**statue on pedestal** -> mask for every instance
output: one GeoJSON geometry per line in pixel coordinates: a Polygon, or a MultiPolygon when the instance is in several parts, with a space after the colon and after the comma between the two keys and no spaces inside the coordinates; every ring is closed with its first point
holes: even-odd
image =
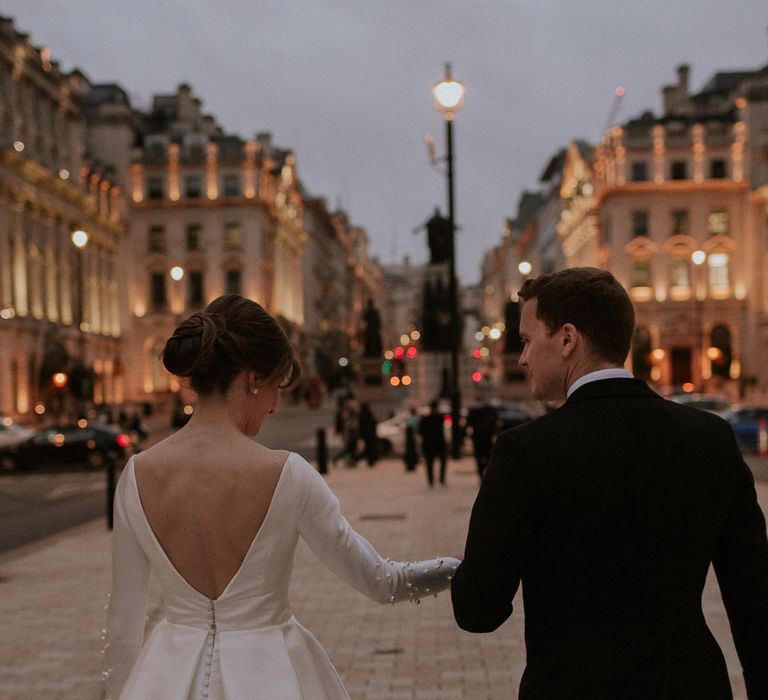
{"type": "Polygon", "coordinates": [[[367,358],[377,358],[381,357],[383,349],[381,335],[381,324],[380,315],[370,298],[367,307],[363,315],[364,326],[363,335],[363,341],[364,347],[363,356],[367,358]]]}

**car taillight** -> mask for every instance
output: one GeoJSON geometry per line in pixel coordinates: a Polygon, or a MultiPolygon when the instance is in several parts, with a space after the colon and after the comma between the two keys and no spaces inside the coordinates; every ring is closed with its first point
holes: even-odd
{"type": "Polygon", "coordinates": [[[127,447],[131,444],[131,439],[129,435],[123,433],[118,435],[116,439],[119,446],[124,448],[127,447]]]}

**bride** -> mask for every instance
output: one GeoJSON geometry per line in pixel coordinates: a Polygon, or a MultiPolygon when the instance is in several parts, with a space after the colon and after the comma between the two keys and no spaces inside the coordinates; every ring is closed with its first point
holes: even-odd
{"type": "Polygon", "coordinates": [[[179,324],[163,350],[164,366],[198,393],[198,405],[189,422],[176,433],[128,461],[116,490],[112,590],[107,617],[105,685],[108,699],[249,699],[348,698],[343,684],[317,639],[292,616],[288,594],[295,548],[300,535],[330,570],[365,596],[382,603],[410,600],[447,588],[459,560],[448,557],[409,563],[386,560],[341,516],[338,501],[316,470],[296,453],[268,449],[253,440],[266,416],[276,410],[280,388],[291,385],[298,375],[298,365],[288,339],[276,321],[258,304],[236,295],[226,295],[179,324]],[[162,590],[164,618],[144,641],[149,571],[155,574],[162,590]]]}

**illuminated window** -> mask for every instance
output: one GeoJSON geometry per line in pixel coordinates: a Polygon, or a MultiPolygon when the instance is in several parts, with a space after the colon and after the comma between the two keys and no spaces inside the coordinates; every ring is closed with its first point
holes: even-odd
{"type": "Polygon", "coordinates": [[[710,212],[708,219],[708,229],[710,235],[727,235],[729,232],[729,215],[727,210],[718,210],[710,212]]]}
{"type": "Polygon", "coordinates": [[[632,262],[631,271],[631,287],[651,287],[651,264],[649,260],[636,260],[632,262]]]}
{"type": "Polygon", "coordinates": [[[634,210],[631,214],[632,237],[643,236],[648,236],[648,210],[634,210]]]}
{"type": "Polygon", "coordinates": [[[729,255],[726,253],[712,253],[707,258],[709,273],[709,283],[710,289],[714,292],[726,290],[730,287],[729,276],[729,255]]]}
{"type": "Polygon", "coordinates": [[[670,287],[684,287],[686,288],[690,286],[690,268],[688,259],[684,258],[674,258],[670,261],[669,270],[669,281],[670,287]]]}
{"type": "Polygon", "coordinates": [[[148,234],[148,248],[151,253],[162,253],[166,251],[166,241],[165,228],[162,226],[150,226],[148,234]]]}
{"type": "Polygon", "coordinates": [[[711,370],[713,375],[722,377],[726,379],[730,377],[731,364],[732,360],[732,350],[731,333],[727,326],[719,324],[713,327],[710,333],[707,352],[708,358],[711,364],[711,370]]]}
{"type": "Polygon", "coordinates": [[[671,235],[687,235],[689,231],[689,214],[688,210],[674,210],[672,213],[672,226],[671,235]]]}
{"type": "Polygon", "coordinates": [[[242,247],[242,230],[239,222],[227,222],[224,226],[223,246],[225,250],[240,250],[242,247]]]}

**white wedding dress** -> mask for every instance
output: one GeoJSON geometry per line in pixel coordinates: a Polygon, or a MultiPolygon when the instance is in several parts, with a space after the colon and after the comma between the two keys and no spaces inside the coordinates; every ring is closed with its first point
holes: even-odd
{"type": "Polygon", "coordinates": [[[142,509],[131,458],[119,481],[115,495],[112,592],[108,606],[104,672],[107,698],[125,700],[316,700],[349,698],[340,678],[320,644],[291,614],[288,590],[299,535],[328,568],[362,594],[382,603],[413,599],[422,594],[446,589],[459,560],[448,558],[409,563],[390,561],[381,557],[365,539],[354,531],[340,512],[338,500],[312,466],[296,453],[289,454],[264,520],[236,574],[218,598],[212,600],[193,589],[176,570],[158,542],[142,509]],[[162,591],[164,618],[144,641],[149,570],[155,573],[162,591]]]}

